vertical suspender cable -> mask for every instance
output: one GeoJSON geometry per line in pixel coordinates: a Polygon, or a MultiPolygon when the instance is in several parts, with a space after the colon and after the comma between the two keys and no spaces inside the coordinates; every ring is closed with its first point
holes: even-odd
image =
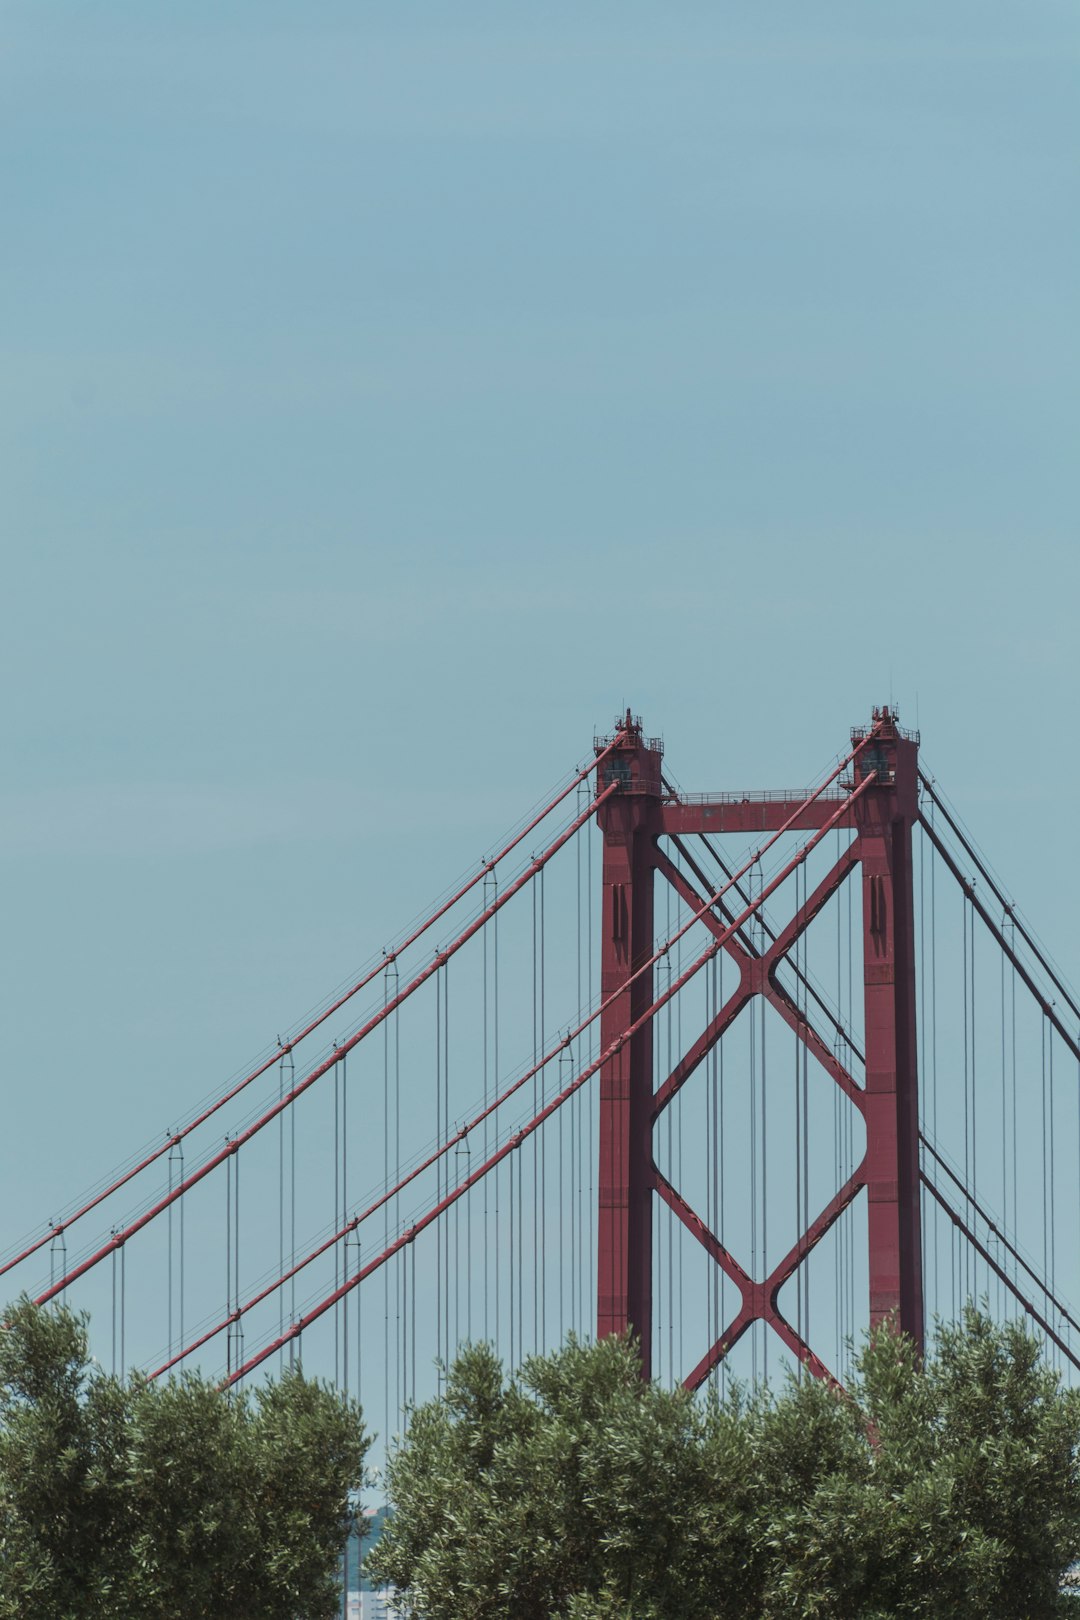
{"type": "Polygon", "coordinates": [[[120,1375],[122,1380],[126,1382],[127,1377],[126,1354],[126,1257],[127,1247],[125,1242],[120,1248],[119,1264],[120,1268],[120,1375]]]}
{"type": "MultiPolygon", "coordinates": [[[[343,1052],[341,1062],[341,1197],[337,1230],[341,1230],[346,1225],[348,1200],[348,1185],[347,1054],[343,1052]]],[[[342,1309],[342,1326],[341,1339],[343,1387],[347,1394],[349,1384],[348,1327],[348,1306],[345,1300],[342,1309]]],[[[347,1244],[342,1256],[343,1278],[349,1276],[347,1244]]]]}
{"type": "MultiPolygon", "coordinates": [[[[834,1364],[838,1369],[840,1377],[844,1378],[841,1288],[844,1231],[848,1220],[848,1211],[839,1218],[834,1241],[834,1333],[835,1341],[834,1364]]],[[[837,1187],[843,1185],[841,1147],[841,1135],[843,1127],[842,1107],[847,1101],[839,1087],[834,1085],[832,1089],[833,1117],[833,1185],[837,1187]]],[[[838,895],[836,909],[836,1004],[839,1023],[843,1021],[842,952],[842,933],[843,901],[838,895]]],[[[836,1061],[841,1061],[841,1031],[835,1030],[833,1040],[833,1050],[836,1061]]],[[[841,833],[839,826],[835,833],[837,863],[842,856],[841,833]]]]}
{"type": "MultiPolygon", "coordinates": [[[[714,1138],[716,1127],[714,1106],[715,1076],[715,1045],[707,1060],[705,1096],[706,1114],[704,1141],[706,1199],[706,1225],[709,1231],[716,1232],[718,1223],[715,1206],[715,1185],[711,1174],[714,1138]]],[[[703,1252],[702,1261],[704,1265],[705,1283],[704,1295],[707,1330],[710,1343],[715,1343],[716,1335],[712,1333],[715,1268],[707,1252],[703,1252]]],[[[705,1028],[710,1027],[714,1016],[715,960],[709,964],[705,977],[704,1016],[705,1028]]]]}
{"type": "MultiPolygon", "coordinates": [[[[443,968],[443,1022],[442,1041],[443,1063],[443,1135],[439,1140],[445,1140],[449,1135],[450,1088],[450,1058],[449,1043],[450,1035],[449,1004],[450,1000],[449,967],[448,962],[443,968]]],[[[445,1363],[449,1367],[452,1357],[451,1342],[450,1293],[450,1226],[444,1219],[440,1224],[442,1231],[446,1308],[443,1351],[445,1363]]],[[[444,1157],[444,1195],[449,1189],[450,1161],[444,1157]]],[[[457,1286],[455,1277],[455,1299],[457,1286]]],[[[455,1206],[455,1216],[459,1207],[455,1206]]]]}
{"type": "MultiPolygon", "coordinates": [[[[285,1276],[286,1270],[286,1149],[285,1143],[286,1113],[292,1111],[283,1109],[278,1118],[278,1253],[279,1275],[285,1276]]],[[[285,1095],[285,1067],[286,1053],[279,1034],[277,1043],[282,1052],[278,1065],[278,1101],[280,1105],[285,1095]]],[[[286,1302],[286,1293],[283,1287],[278,1294],[279,1318],[279,1337],[283,1337],[286,1302]]],[[[279,1373],[284,1367],[284,1343],[278,1357],[279,1373]]]]}
{"type": "MultiPolygon", "coordinates": [[[[397,1267],[385,1267],[383,1273],[384,1313],[383,1353],[384,1395],[384,1434],[387,1444],[390,1438],[391,1386],[395,1389],[394,1410],[401,1404],[397,1398],[398,1354],[395,1340],[392,1378],[390,1357],[391,1323],[390,1295],[392,1274],[396,1309],[397,1287],[397,1267]]],[[[383,1164],[384,1184],[390,1184],[392,1154],[392,1107],[391,1096],[393,1073],[392,1044],[396,1044],[396,1031],[391,1029],[392,1019],[388,1017],[383,1026],[384,1041],[383,1114],[383,1164]]],[[[395,958],[388,958],[384,976],[384,1006],[388,1005],[397,995],[397,970],[395,958]]],[[[383,1247],[389,1247],[392,1221],[396,1225],[396,1198],[384,1205],[383,1247]]]]}
{"type": "MultiPolygon", "coordinates": [[[[760,1095],[761,1117],[760,1137],[761,1143],[761,1227],[760,1276],[764,1278],[768,1270],[768,1201],[767,1178],[767,1087],[765,998],[761,995],[759,1012],[760,1020],[760,1056],[761,1076],[760,1095]]],[[[767,1383],[769,1373],[769,1329],[763,1324],[757,1324],[761,1330],[763,1346],[763,1377],[767,1383]]],[[[764,934],[758,918],[758,948],[760,954],[765,948],[764,934]]],[[[764,872],[758,866],[759,897],[764,887],[764,872]]]]}
{"type": "MultiPolygon", "coordinates": [[[[232,1318],[233,1304],[233,1156],[231,1152],[225,1163],[225,1315],[232,1318]]],[[[233,1367],[233,1327],[231,1319],[225,1338],[225,1366],[232,1375],[233,1367]]]]}
{"type": "MultiPolygon", "coordinates": [[[[750,1206],[750,1244],[751,1264],[749,1269],[754,1280],[759,1280],[761,1275],[758,1248],[759,1218],[759,1188],[758,1155],[759,1148],[757,1080],[757,1022],[753,1005],[747,1011],[749,1039],[750,1206]]],[[[759,1337],[756,1323],[750,1326],[753,1383],[758,1383],[758,1349],[759,1337]]],[[[751,869],[748,886],[753,900],[756,869],[751,869]]]]}
{"type": "MultiPolygon", "coordinates": [[[[587,1135],[585,1166],[587,1177],[587,1200],[586,1204],[589,1240],[586,1246],[588,1260],[586,1310],[592,1310],[596,1298],[598,1284],[592,1261],[597,1252],[597,1211],[595,1206],[593,1177],[597,1170],[594,1130],[595,1106],[592,1095],[593,1087],[583,1090],[583,1105],[586,1109],[587,1135]]],[[[587,952],[589,1008],[594,1006],[594,943],[595,897],[593,878],[593,841],[591,825],[586,823],[587,843],[587,952]]],[[[588,1039],[589,1061],[595,1060],[598,1036],[595,1025],[590,1028],[588,1039]]]]}
{"type": "MultiPolygon", "coordinates": [[[[578,1262],[582,1246],[580,1199],[580,1168],[578,1138],[582,1098],[578,1096],[571,1100],[568,1125],[570,1166],[568,1194],[570,1209],[570,1326],[578,1334],[582,1334],[582,1323],[579,1311],[579,1301],[581,1286],[578,1262]]],[[[576,919],[576,985],[579,1021],[585,1009],[585,964],[583,898],[583,865],[592,830],[584,823],[582,831],[575,839],[576,919]]],[[[579,786],[577,808],[579,816],[584,807],[579,786]]],[[[560,1064],[560,1090],[563,1086],[562,1068],[560,1064]]]]}
{"type": "MultiPolygon", "coordinates": [[[[489,925],[492,931],[492,1057],[494,1081],[497,1088],[500,1074],[499,942],[500,912],[495,912],[489,925]]],[[[494,1181],[495,1205],[494,1217],[495,1223],[494,1272],[495,1289],[494,1306],[494,1323],[497,1354],[501,1345],[500,1279],[502,1250],[500,1215],[500,1195],[501,1167],[496,1167],[494,1181]]],[[[498,1131],[496,1126],[496,1143],[498,1136],[498,1131]]]]}
{"type": "MultiPolygon", "coordinates": [[[[484,1100],[483,1144],[484,1162],[490,1155],[489,1121],[487,1115],[491,1091],[491,1060],[490,1039],[492,1008],[491,976],[493,951],[489,949],[489,929],[497,928],[497,913],[491,924],[482,930],[482,961],[483,983],[482,997],[483,1025],[482,1057],[484,1100]]],[[[490,1177],[483,1177],[483,1331],[485,1341],[498,1340],[498,1298],[496,1281],[496,1309],[493,1335],[490,1313],[489,1292],[491,1268],[490,1177]]],[[[494,871],[488,871],[483,885],[483,909],[488,912],[497,896],[497,879],[494,871]]],[[[494,1176],[495,1207],[498,1211],[498,1167],[494,1176]]]]}
{"type": "MultiPolygon", "coordinates": [[[[1055,1171],[1056,1153],[1054,1107],[1054,1071],[1053,1067],[1054,1031],[1047,1019],[1048,1077],[1049,1146],[1049,1235],[1050,1257],[1049,1281],[1051,1293],[1056,1296],[1056,1218],[1055,1171]]],[[[1054,1346],[1054,1356],[1060,1367],[1060,1349],[1054,1346]]]]}
{"type": "MultiPolygon", "coordinates": [[[[977,1055],[976,988],[976,912],[973,904],[969,906],[970,918],[970,992],[971,1014],[971,1064],[972,1086],[972,1145],[970,1190],[974,1196],[978,1197],[977,1119],[978,1107],[977,1055]]],[[[978,1257],[973,1255],[973,1268],[976,1279],[978,1274],[978,1257]]]]}
{"type": "Polygon", "coordinates": [[[234,1229],[233,1236],[234,1252],[233,1257],[234,1307],[237,1311],[237,1319],[234,1325],[235,1361],[238,1366],[243,1364],[244,1356],[244,1337],[243,1318],[238,1314],[241,1299],[240,1272],[240,1155],[238,1150],[233,1156],[234,1166],[234,1229]]]}
{"type": "MultiPolygon", "coordinates": [[[[174,1271],[174,1206],[170,1203],[167,1219],[167,1241],[168,1259],[167,1270],[169,1355],[171,1360],[175,1347],[174,1327],[175,1276],[174,1271]]],[[[170,1148],[167,1163],[167,1176],[168,1190],[171,1196],[174,1187],[175,1163],[175,1154],[179,1141],[174,1130],[171,1134],[170,1148]]],[[[284,1273],[284,1265],[280,1272],[284,1273]]]]}
{"type": "MultiPolygon", "coordinates": [[[[963,935],[962,967],[963,977],[963,1186],[972,1187],[972,1055],[968,1041],[968,1022],[973,1015],[968,1000],[968,896],[966,888],[960,897],[960,923],[963,935]]],[[[969,1271],[972,1264],[972,1250],[968,1245],[963,1252],[963,1290],[968,1299],[972,1298],[972,1276],[969,1271]]]]}
{"type": "Polygon", "coordinates": [[[1042,1142],[1042,1219],[1043,1274],[1045,1279],[1049,1274],[1049,1257],[1050,1229],[1051,1223],[1048,1204],[1048,1190],[1049,1184],[1047,1142],[1048,1119],[1047,1114],[1047,1075],[1046,1064],[1047,1022],[1044,1012],[1040,1019],[1041,1045],[1041,1078],[1042,1142]]]}
{"type": "MultiPolygon", "coordinates": [[[[1006,1024],[1006,958],[1004,952],[999,952],[1000,976],[1001,1117],[1000,1122],[1001,1144],[1001,1210],[1004,1223],[1008,1227],[1008,1183],[1007,1166],[1008,1138],[1007,1115],[1007,1047],[1006,1024]]],[[[997,1313],[999,1321],[1003,1318],[1005,1305],[1002,1281],[997,1278],[997,1313]]],[[[1002,936],[1005,937],[1008,919],[1006,912],[1002,919],[1002,936]]],[[[1002,1264],[1007,1267],[1008,1257],[1007,1251],[1002,1257],[1002,1264]]]]}
{"type": "MultiPolygon", "coordinates": [[[[679,1301],[677,1362],[672,1371],[673,1382],[680,1381],[684,1375],[685,1361],[684,1339],[686,1290],[684,1284],[684,1264],[685,1248],[683,1228],[679,1224],[676,1231],[678,1274],[678,1297],[679,1301]]],[[[679,1187],[683,1182],[683,1108],[679,1106],[676,1123],[676,1155],[675,1166],[679,1187]]],[[[675,1023],[675,1048],[677,1057],[681,1058],[683,1052],[682,1031],[682,997],[678,994],[671,1005],[675,1023]]],[[[676,973],[681,978],[683,958],[683,937],[680,932],[676,945],[676,973]]],[[[681,853],[676,850],[676,865],[680,870],[683,864],[681,853]]],[[[677,1223],[670,1221],[671,1228],[675,1229],[677,1223]]]]}
{"type": "MultiPolygon", "coordinates": [[[[854,886],[850,880],[845,886],[847,890],[847,961],[848,1029],[854,1029],[854,886]]],[[[854,1257],[855,1249],[854,1233],[848,1223],[847,1236],[846,1271],[845,1340],[849,1346],[853,1346],[855,1327],[854,1305],[855,1295],[854,1257]]],[[[853,1108],[844,1109],[845,1139],[845,1179],[850,1176],[854,1168],[854,1131],[853,1108]]],[[[850,1347],[846,1358],[850,1367],[851,1351],[850,1347]]]]}
{"type": "MultiPolygon", "coordinates": [[[[927,1081],[927,1040],[926,953],[925,840],[920,828],[918,844],[919,969],[917,1015],[919,1046],[918,1073],[920,1088],[920,1129],[924,1128],[923,1095],[927,1081]]],[[[921,1215],[920,1222],[921,1244],[921,1272],[925,1294],[926,1280],[929,1276],[928,1225],[930,1199],[923,1199],[920,1188],[921,1215]]]]}
{"type": "MultiPolygon", "coordinates": [[[[545,1130],[535,1134],[539,1135],[540,1163],[540,1222],[534,1238],[539,1247],[540,1287],[540,1304],[541,1310],[539,1350],[547,1350],[546,1314],[547,1300],[547,1267],[546,1224],[543,1217],[548,1201],[546,1169],[546,1155],[547,1135],[545,1130]]],[[[542,868],[538,875],[540,930],[540,992],[539,1001],[540,1019],[539,1032],[542,1046],[546,1043],[546,922],[545,882],[546,869],[542,868]]],[[[541,1107],[546,1106],[546,1083],[547,1071],[546,1066],[541,1073],[541,1107]]]]}
{"type": "Polygon", "coordinates": [[[515,1275],[514,1271],[515,1251],[515,1204],[514,1191],[516,1154],[512,1152],[507,1156],[508,1175],[509,1233],[509,1247],[510,1265],[508,1281],[509,1303],[509,1354],[511,1372],[516,1371],[515,1349],[516,1345],[515,1328],[515,1275]]]}
{"type": "MultiPolygon", "coordinates": [[[[289,1262],[290,1271],[296,1264],[296,1111],[294,1106],[289,1109],[289,1158],[288,1181],[289,1262]]],[[[295,1057],[290,1046],[281,1059],[279,1080],[290,1093],[295,1084],[295,1057]]],[[[296,1321],[296,1279],[292,1276],[289,1287],[289,1301],[290,1321],[296,1321]]],[[[290,1340],[289,1350],[290,1368],[295,1367],[296,1341],[290,1340]]],[[[183,1261],[181,1267],[181,1295],[183,1292],[183,1261]]],[[[183,1200],[181,1200],[181,1222],[183,1215],[183,1200]]],[[[183,1242],[183,1228],[181,1224],[181,1245],[183,1242]]],[[[181,1316],[183,1313],[183,1303],[181,1298],[181,1316]]]]}
{"type": "MultiPolygon", "coordinates": [[[[567,1194],[564,1172],[564,1142],[567,1126],[570,1132],[571,1148],[571,1169],[573,1165],[573,1141],[574,1113],[572,1102],[570,1110],[560,1109],[557,1120],[559,1149],[558,1154],[557,1195],[558,1247],[559,1262],[558,1330],[560,1347],[565,1340],[565,1280],[568,1272],[570,1279],[570,1293],[572,1302],[576,1283],[575,1266],[576,1246],[574,1242],[574,1215],[572,1175],[570,1185],[570,1223],[571,1243],[568,1255],[565,1239],[565,1210],[567,1194]]],[[[568,1053],[565,1048],[558,1058],[558,1084],[560,1094],[573,1077],[567,1070],[568,1053]]]]}
{"type": "MultiPolygon", "coordinates": [[[[333,1160],[333,1200],[332,1231],[340,1230],[341,1191],[340,1182],[341,1152],[340,1129],[341,1105],[341,1065],[339,1060],[333,1067],[332,1104],[333,1112],[332,1144],[333,1160]]],[[[341,1381],[340,1350],[341,1342],[341,1300],[333,1307],[334,1369],[334,1385],[340,1389],[341,1381]]],[[[335,1292],[339,1291],[342,1278],[342,1258],[340,1248],[335,1245],[334,1260],[335,1292]]]]}
{"type": "MultiPolygon", "coordinates": [[[[724,1045],[722,1037],[717,1046],[717,1112],[719,1139],[719,1151],[716,1157],[716,1171],[718,1180],[719,1234],[721,1245],[726,1245],[725,1219],[726,1205],[726,1146],[724,1045]]],[[[726,1275],[721,1269],[719,1279],[716,1325],[714,1341],[719,1339],[721,1328],[726,1325],[726,1275]]],[[[717,1008],[724,1006],[724,959],[721,951],[714,959],[717,976],[717,990],[714,998],[717,1008]]],[[[727,1394],[727,1360],[726,1355],[721,1364],[721,1394],[727,1394]]]]}
{"type": "MultiPolygon", "coordinates": [[[[935,1143],[939,1140],[938,1129],[937,1038],[936,901],[936,885],[937,859],[932,855],[930,865],[930,954],[931,980],[931,1108],[932,1132],[935,1143]]],[[[940,1208],[935,1203],[934,1236],[934,1309],[937,1314],[941,1312],[940,1267],[940,1208]]],[[[935,806],[931,797],[930,820],[932,830],[934,824],[935,806]]]]}
{"type": "MultiPolygon", "coordinates": [[[[669,1216],[666,1223],[668,1237],[667,1248],[667,1304],[666,1337],[669,1381],[674,1382],[676,1378],[674,1340],[675,1306],[674,1222],[669,1216]]],[[[667,1173],[677,1180],[674,1163],[674,1111],[679,1105],[677,1101],[665,1111],[667,1159],[667,1173]]],[[[673,1045],[673,1006],[669,1001],[664,1012],[666,1041],[665,1062],[665,1073],[670,1074],[674,1066],[673,1045]]],[[[666,920],[666,938],[670,938],[673,932],[672,919],[672,892],[669,884],[666,888],[667,915],[666,920]]],[[[663,958],[667,984],[671,983],[672,967],[670,951],[663,958]]]]}
{"type": "MultiPolygon", "coordinates": [[[[532,1350],[536,1354],[540,1313],[539,1292],[540,1270],[537,1246],[539,1242],[539,1147],[538,1136],[542,1133],[534,1133],[531,1141],[533,1254],[532,1279],[532,1350]]],[[[538,1062],[540,1054],[539,1004],[540,990],[539,938],[539,879],[531,886],[532,896],[532,1009],[533,1065],[538,1062]]],[[[541,1111],[541,1075],[538,1071],[533,1077],[532,1090],[532,1103],[534,1115],[541,1111]]],[[[524,1174],[524,1155],[521,1170],[524,1174]]]]}
{"type": "MultiPolygon", "coordinates": [[[[794,1146],[795,1152],[795,1196],[797,1237],[804,1229],[802,1223],[803,1200],[802,1183],[802,1139],[804,1127],[802,1116],[801,1056],[800,1019],[800,992],[796,982],[796,1026],[793,1035],[795,1116],[794,1146]]],[[[801,1264],[795,1272],[796,1306],[796,1333],[803,1338],[803,1315],[804,1269],[801,1264]]],[[[797,915],[800,905],[800,874],[797,869],[795,876],[795,910],[797,915]]],[[[804,1365],[800,1358],[797,1363],[796,1374],[799,1381],[803,1379],[804,1365]]],[[[795,943],[796,973],[799,950],[799,941],[795,943]]]]}
{"type": "MultiPolygon", "coordinates": [[[[809,1187],[810,1143],[809,1077],[809,1048],[804,1040],[801,1044],[802,1070],[802,1114],[804,1129],[802,1156],[802,1175],[803,1207],[801,1219],[802,1232],[808,1231],[810,1206],[809,1187]]],[[[804,1025],[808,1022],[807,989],[808,979],[808,961],[805,931],[802,937],[802,972],[798,981],[802,987],[801,1012],[804,1025]]],[[[805,1342],[810,1343],[810,1294],[808,1276],[805,1280],[804,1295],[803,1337],[805,1342]]],[[[804,905],[807,899],[807,878],[803,868],[803,893],[804,905]]]]}
{"type": "MultiPolygon", "coordinates": [[[[434,1234],[436,1295],[435,1330],[437,1386],[442,1393],[445,1370],[443,1314],[449,1311],[444,1290],[443,1233],[445,1221],[436,1223],[434,1234]]],[[[442,1118],[443,1028],[442,1008],[443,982],[440,971],[434,975],[435,991],[435,1137],[438,1142],[444,1141],[446,1135],[442,1118]]],[[[440,1159],[436,1166],[436,1184],[437,1200],[441,1203],[447,1189],[444,1161],[440,1159]]]]}

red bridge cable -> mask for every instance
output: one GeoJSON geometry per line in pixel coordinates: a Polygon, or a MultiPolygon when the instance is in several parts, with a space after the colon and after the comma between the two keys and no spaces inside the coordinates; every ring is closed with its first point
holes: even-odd
{"type": "MultiPolygon", "coordinates": [[[[924,1172],[920,1172],[920,1180],[943,1210],[959,1233],[964,1236],[1015,1297],[1023,1309],[1058,1347],[1075,1368],[1080,1369],[1080,1359],[1065,1340],[1061,1337],[1032,1303],[1021,1291],[1015,1281],[970,1230],[960,1215],[953,1208],[930,1178],[924,1172]]],[[[233,1377],[232,1381],[243,1375],[245,1369],[241,1368],[233,1377]]]]}
{"type": "Polygon", "coordinates": [[[44,1234],[0,1266],[0,1277],[32,1256],[58,1233],[65,1231],[161,1158],[277,1063],[283,1050],[287,1052],[307,1038],[383,972],[387,962],[404,953],[450,911],[533,831],[592,773],[615,746],[620,732],[597,757],[575,775],[568,785],[494,856],[482,863],[480,870],[457,889],[452,896],[443,902],[399,944],[288,1041],[184,1126],[169,1134],[163,1143],[89,1199],[68,1217],[54,1222],[44,1234]]]}
{"type": "Polygon", "coordinates": [[[341,1057],[355,1047],[431,977],[511,899],[515,896],[580,829],[598,806],[619,789],[614,782],[592,800],[589,805],[504,891],[420,972],[357,1031],[340,1044],[304,1078],[245,1129],[126,1227],[116,1229],[109,1241],[36,1298],[37,1305],[45,1304],[118,1248],[234,1154],[337,1064],[341,1057]]]}
{"type": "MultiPolygon", "coordinates": [[[[876,778],[876,772],[870,771],[780,872],[764,886],[757,899],[734,920],[677,979],[590,1064],[542,1110],[514,1134],[481,1165],[357,1273],[298,1320],[288,1331],[258,1352],[226,1380],[228,1385],[234,1384],[295,1338],[404,1248],[519,1147],[574,1095],[708,963],[778,887],[804,862],[811,851],[849,810],[876,778]]],[[[873,737],[875,728],[810,797],[797,807],[789,821],[768,842],[775,842],[807,804],[812,803],[873,737]]],[[[626,982],[627,986],[652,964],[646,962],[626,982]]],[[[686,932],[697,918],[691,918],[669,943],[686,932]]],[[[516,1084],[526,1083],[531,1074],[525,1073],[516,1084]]],[[[754,865],[767,844],[750,864],[754,865]]],[[[616,994],[625,993],[625,985],[616,994]]]]}
{"type": "MultiPolygon", "coordinates": [[[[800,804],[790,817],[719,890],[712,894],[685,923],[602,1002],[527,1069],[496,1098],[378,1198],[230,1315],[210,1328],[151,1373],[152,1380],[163,1375],[230,1326],[233,1319],[253,1309],[335,1245],[351,1236],[365,1220],[374,1215],[495,1115],[499,1109],[571,1045],[619,996],[669,952],[670,948],[746,874],[787,830],[805,806],[800,804]]],[[[754,913],[761,904],[761,900],[749,902],[748,916],[754,913]]],[[[830,783],[826,780],[807,803],[812,802],[830,783]]],[[[733,925],[735,933],[741,934],[745,919],[733,925]]]]}
{"type": "Polygon", "coordinates": [[[919,820],[924,831],[991,934],[1071,1053],[1080,1063],[1080,1045],[1061,1020],[1054,1004],[1043,994],[993,918],[976,894],[974,884],[966,878],[929,821],[920,815],[919,820]]]}
{"type": "Polygon", "coordinates": [[[1074,994],[1062,980],[1059,973],[1049,960],[1044,950],[1030,932],[1014,905],[1007,899],[995,877],[936,791],[930,779],[920,770],[919,775],[920,783],[961,845],[964,851],[1030,949],[1045,974],[1066,1002],[1076,1018],[1080,1022],[1080,1008],[1074,994]]]}
{"type": "Polygon", "coordinates": [[[1011,1240],[963,1183],[961,1179],[924,1134],[920,1131],[920,1141],[957,1188],[961,1195],[970,1205],[1015,1262],[1026,1274],[1067,1323],[1080,1334],[1080,1324],[1029,1262],[1023,1256],[1011,1240]]]}
{"type": "MultiPolygon", "coordinates": [[[[246,1303],[238,1313],[242,1315],[259,1304],[339,1242],[351,1235],[366,1219],[388,1205],[402,1191],[491,1118],[511,1098],[577,1039],[609,1006],[668,952],[683,935],[759,862],[762,855],[781,838],[804,808],[823,792],[852,759],[853,753],[812,794],[736,873],[728,875],[729,881],[707,899],[680,929],[667,940],[613,992],[503,1092],[382,1195],[246,1303]]],[[[230,1318],[217,1323],[150,1374],[151,1379],[161,1376],[227,1328],[230,1318]]],[[[761,905],[761,897],[749,905],[748,917],[761,905]]],[[[744,920],[733,925],[733,931],[741,935],[744,920]]]]}

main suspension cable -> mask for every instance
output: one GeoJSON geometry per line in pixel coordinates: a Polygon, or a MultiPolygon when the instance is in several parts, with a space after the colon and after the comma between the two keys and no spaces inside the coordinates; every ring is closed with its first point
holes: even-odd
{"type": "Polygon", "coordinates": [[[44,1304],[100,1262],[135,1233],[144,1228],[175,1201],[222,1164],[230,1153],[245,1144],[334,1067],[342,1053],[352,1050],[431,977],[490,921],[492,917],[538,874],[552,857],[570,840],[595,810],[620,788],[615,781],[596,796],[588,810],[575,818],[563,832],[471,923],[400,991],[394,1000],[383,1006],[303,1079],[235,1138],[233,1143],[213,1154],[184,1180],[125,1227],[117,1229],[110,1240],[37,1298],[36,1304],[44,1304]]]}
{"type": "MultiPolygon", "coordinates": [[[[419,1234],[444,1214],[479,1181],[513,1153],[658,1013],[727,943],[722,933],[594,1060],[566,1088],[492,1154],[489,1159],[396,1238],[390,1246],[290,1327],[287,1337],[296,1337],[335,1305],[338,1298],[351,1291],[403,1249],[413,1244],[419,1234]]],[[[876,780],[876,771],[870,770],[835,811],[794,856],[762,889],[753,906],[746,909],[725,932],[729,934],[749,920],[759,906],[805,861],[811,851],[876,780]]],[[[787,832],[796,816],[828,786],[877,733],[875,727],[817,790],[799,806],[762,849],[787,832]]],[[[280,1348],[276,1340],[255,1354],[227,1380],[231,1384],[242,1378],[280,1348]]],[[[665,945],[665,950],[686,933],[724,890],[720,890],[698,914],[690,918],[665,945]]],[[[654,958],[642,964],[614,994],[623,994],[630,984],[654,965],[654,958]]],[[[533,1076],[529,1069],[515,1083],[516,1090],[533,1076]]],[[[760,860],[761,850],[745,870],[760,860]]],[[[440,1156],[450,1146],[449,1142],[439,1149],[440,1156]]]]}
{"type": "MultiPolygon", "coordinates": [[[[50,1242],[56,1229],[67,1230],[168,1153],[275,1065],[279,1059],[281,1041],[270,1055],[192,1119],[166,1136],[165,1140],[69,1214],[0,1265],[0,1276],[15,1268],[50,1242]]],[[[485,879],[488,873],[518,847],[610,754],[624,733],[620,731],[569,783],[492,857],[484,861],[476,872],[408,934],[388,955],[397,957],[408,950],[485,879]]],[[[306,1024],[286,1045],[290,1048],[299,1045],[380,975],[385,964],[385,956],[306,1024]]]]}

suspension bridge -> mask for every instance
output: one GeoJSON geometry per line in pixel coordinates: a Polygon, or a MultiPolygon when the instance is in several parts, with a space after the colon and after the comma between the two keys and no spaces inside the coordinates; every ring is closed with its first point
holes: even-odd
{"type": "Polygon", "coordinates": [[[277,1036],[249,1066],[3,1254],[7,1290],[87,1309],[97,1358],[120,1372],[137,1365],[154,1378],[196,1364],[232,1385],[297,1361],[361,1397],[370,1424],[389,1437],[440,1382],[460,1343],[491,1340],[511,1366],[564,1340],[634,1329],[647,1375],[688,1385],[771,1374],[785,1358],[842,1383],[861,1333],[889,1316],[921,1342],[931,1316],[954,1319],[969,1297],[1028,1321],[1068,1380],[1080,1370],[1080,1069],[1080,1005],[1060,970],[890,709],[879,708],[810,788],[688,793],[671,776],[661,745],[630,712],[486,857],[305,1019],[277,1036]]]}

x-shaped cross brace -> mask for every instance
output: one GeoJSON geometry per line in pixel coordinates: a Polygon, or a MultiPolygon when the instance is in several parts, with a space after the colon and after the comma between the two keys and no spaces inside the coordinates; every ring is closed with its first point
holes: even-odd
{"type": "MultiPolygon", "coordinates": [[[[759,994],[773,1007],[861,1113],[865,1113],[864,1092],[776,979],[776,968],[859,862],[858,841],[854,839],[768,948],[755,956],[729,933],[727,925],[661,849],[656,852],[656,868],[740,966],[740,984],[654,1094],[653,1123],[745,1007],[759,994]]],[[[741,1291],[741,1305],[735,1317],[685,1380],[689,1389],[697,1389],[754,1321],[765,1321],[814,1374],[834,1382],[833,1376],[778,1309],[778,1293],[865,1185],[865,1158],[764,1281],[754,1281],[653,1162],[654,1187],[673,1212],[741,1291]]]]}

